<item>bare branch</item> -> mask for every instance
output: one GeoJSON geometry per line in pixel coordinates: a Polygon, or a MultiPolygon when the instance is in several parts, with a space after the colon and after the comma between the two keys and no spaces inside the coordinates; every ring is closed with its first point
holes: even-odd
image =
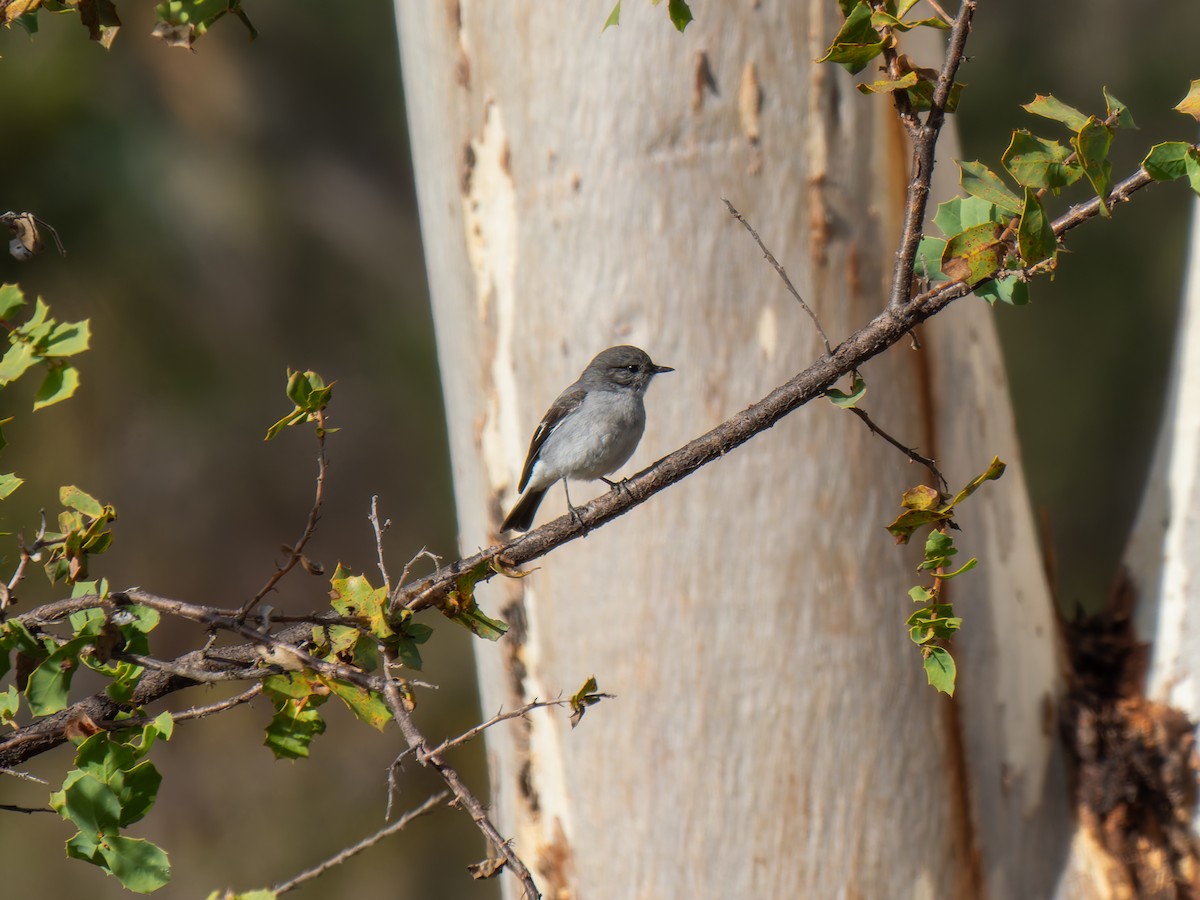
{"type": "Polygon", "coordinates": [[[390,526],[390,519],[380,522],[377,509],[378,501],[377,495],[373,495],[371,499],[371,506],[369,518],[375,537],[378,567],[383,578],[386,591],[390,593],[391,587],[391,581],[386,567],[382,541],[383,532],[390,526]]]}
{"type": "Polygon", "coordinates": [[[924,466],[937,480],[942,491],[948,491],[948,483],[936,465],[935,461],[920,454],[916,450],[905,445],[878,426],[869,416],[865,410],[855,406],[846,408],[860,418],[872,433],[880,437],[906,455],[910,460],[924,466]]]}
{"type": "Polygon", "coordinates": [[[257,594],[242,607],[240,615],[243,618],[270,592],[275,588],[276,584],[304,558],[303,551],[315,531],[324,498],[324,491],[328,465],[325,443],[326,434],[324,412],[316,412],[316,431],[318,443],[318,470],[314,500],[307,519],[303,533],[297,542],[288,548],[289,553],[287,561],[282,567],[278,567],[257,594]]]}
{"type": "Polygon", "coordinates": [[[909,185],[903,226],[895,264],[888,306],[893,311],[897,311],[908,302],[911,296],[915,261],[923,230],[934,166],[936,146],[957,71],[962,61],[977,0],[963,0],[952,28],[946,55],[933,95],[930,108],[921,126],[912,132],[914,143],[909,185]]]}
{"type": "MultiPolygon", "coordinates": [[[[504,859],[510,872],[521,882],[526,900],[540,900],[541,895],[527,867],[510,845],[500,834],[487,815],[484,806],[462,780],[455,769],[446,763],[439,753],[430,749],[427,741],[415,724],[394,679],[388,677],[383,693],[386,703],[410,748],[422,764],[433,768],[442,778],[455,796],[457,803],[470,814],[479,829],[504,859]]],[[[394,653],[387,651],[387,661],[389,666],[396,662],[394,653]]]]}
{"type": "Polygon", "coordinates": [[[405,813],[398,819],[373,834],[314,867],[303,872],[291,879],[274,886],[271,890],[276,894],[282,894],[318,877],[330,869],[344,862],[387,837],[400,831],[415,819],[432,811],[445,803],[450,796],[450,791],[443,791],[430,797],[417,807],[405,813]]]}

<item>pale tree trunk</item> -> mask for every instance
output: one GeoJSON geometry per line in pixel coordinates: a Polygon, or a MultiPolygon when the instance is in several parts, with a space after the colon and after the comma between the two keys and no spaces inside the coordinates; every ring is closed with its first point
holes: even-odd
{"type": "MultiPolygon", "coordinates": [[[[961,485],[999,454],[1011,468],[964,507],[959,546],[984,562],[952,585],[967,631],[956,646],[961,688],[953,701],[930,689],[904,628],[917,555],[885,532],[904,489],[929,478],[850,415],[822,402],[803,411],[610,525],[549,555],[534,574],[481,589],[482,605],[514,626],[498,644],[477,643],[484,711],[575,691],[590,674],[618,698],[593,709],[574,732],[557,711],[488,732],[498,822],[550,898],[1043,897],[1062,889],[1071,836],[1067,790],[1053,725],[1059,690],[1050,602],[1034,540],[1000,359],[987,307],[967,299],[921,331],[922,350],[899,346],[866,367],[867,407],[883,428],[937,456],[952,484],[961,485]]],[[[651,385],[647,433],[627,475],[761,397],[821,353],[812,326],[720,199],[732,200],[774,250],[835,341],[863,324],[885,304],[910,155],[888,101],[858,95],[843,70],[814,64],[840,20],[835,2],[696,4],[697,19],[681,37],[658,6],[626,0],[619,29],[599,30],[612,3],[417,3],[397,2],[414,159],[448,412],[462,551],[494,543],[533,428],[546,405],[604,346],[633,342],[676,371],[651,385]]],[[[940,194],[953,193],[952,147],[941,148],[940,194]]],[[[566,512],[561,489],[553,489],[538,521],[566,512]]],[[[576,505],[597,492],[577,486],[576,505]]]]}
{"type": "Polygon", "coordinates": [[[1139,635],[1154,647],[1147,675],[1147,691],[1152,698],[1183,708],[1194,720],[1200,718],[1200,580],[1196,577],[1200,558],[1200,528],[1196,528],[1200,505],[1200,315],[1200,205],[1193,225],[1188,272],[1166,411],[1143,501],[1126,556],[1127,564],[1137,587],[1137,623],[1139,635]]]}

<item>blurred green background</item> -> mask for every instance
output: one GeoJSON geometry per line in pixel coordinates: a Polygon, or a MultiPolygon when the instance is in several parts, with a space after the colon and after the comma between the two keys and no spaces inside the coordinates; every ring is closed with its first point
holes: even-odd
{"type": "MultiPolygon", "coordinates": [[[[135,586],[191,601],[233,607],[254,593],[301,530],[312,497],[316,443],[301,428],[265,445],[265,427],[289,409],[283,394],[286,367],[311,368],[336,381],[328,502],[310,554],[331,569],[339,560],[376,578],[368,500],[378,493],[392,574],[423,546],[446,557],[454,553],[453,510],[390,3],[380,0],[339,5],[291,0],[249,5],[262,37],[252,43],[236,20],[220,21],[191,54],[151,40],[152,7],[123,3],[124,28],[109,53],[89,42],[76,17],[42,15],[39,35],[0,30],[0,210],[31,210],[61,230],[69,256],[45,255],[25,265],[0,256],[0,277],[46,297],[59,319],[91,317],[94,349],[79,361],[85,378],[76,400],[30,416],[32,384],[4,394],[0,414],[15,415],[2,465],[30,482],[3,507],[3,530],[35,529],[40,506],[53,507],[58,485],[72,481],[119,509],[116,544],[95,568],[117,587],[135,586]]],[[[1154,187],[1113,218],[1076,232],[1055,281],[1035,284],[1031,308],[998,310],[1034,503],[1048,515],[1060,564],[1060,600],[1093,608],[1102,602],[1131,519],[1157,425],[1182,276],[1189,198],[1185,189],[1154,187]]],[[[398,746],[329,707],[332,733],[316,741],[310,761],[277,764],[259,744],[268,709],[258,702],[212,722],[185,724],[154,759],[166,777],[158,806],[131,834],[151,836],[171,853],[176,878],[158,897],[197,897],[216,887],[247,889],[287,878],[382,825],[385,772],[398,746]]],[[[963,79],[970,84],[958,122],[966,156],[995,165],[1014,126],[1047,127],[1016,108],[1040,91],[1089,111],[1102,110],[1102,85],[1131,106],[1142,131],[1122,137],[1114,154],[1116,177],[1130,173],[1150,142],[1195,137],[1186,119],[1170,111],[1197,72],[1163,47],[1200,27],[1200,7],[1174,3],[1169,24],[1117,0],[1060,2],[982,2],[963,79]]],[[[493,897],[496,886],[470,883],[462,868],[485,851],[467,816],[441,811],[300,892],[309,897],[493,897]]],[[[1,814],[7,897],[128,896],[96,869],[61,857],[70,828],[56,817],[1,814]]],[[[465,635],[440,627],[425,652],[428,678],[442,687],[419,711],[430,738],[455,734],[479,719],[465,635]]],[[[269,602],[282,609],[307,612],[323,602],[327,582],[297,572],[269,602]]],[[[397,808],[419,804],[435,783],[409,764],[397,808]]],[[[2,802],[41,806],[45,789],[5,778],[2,802]]],[[[28,767],[58,786],[68,755],[59,750],[28,767]]],[[[22,609],[58,596],[36,572],[21,594],[22,609]]],[[[486,795],[481,746],[459,753],[473,783],[486,795]]],[[[171,625],[158,653],[195,646],[195,632],[171,625]]],[[[206,703],[222,694],[196,690],[177,702],[206,703]]]]}

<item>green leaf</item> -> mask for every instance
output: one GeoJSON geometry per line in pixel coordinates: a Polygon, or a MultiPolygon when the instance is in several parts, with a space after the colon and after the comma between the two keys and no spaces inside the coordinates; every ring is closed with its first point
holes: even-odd
{"type": "Polygon", "coordinates": [[[1126,105],[1110,94],[1106,86],[1103,90],[1107,113],[1106,120],[1115,120],[1116,127],[1127,129],[1137,129],[1133,118],[1126,105]]]}
{"type": "Polygon", "coordinates": [[[13,473],[9,473],[0,475],[0,499],[5,499],[24,483],[24,480],[13,473]]]}
{"type": "Polygon", "coordinates": [[[588,678],[583,685],[570,699],[570,707],[572,711],[570,719],[572,729],[577,726],[586,712],[587,708],[598,703],[602,700],[609,698],[613,695],[599,692],[596,679],[594,675],[588,678]]]}
{"type": "Polygon", "coordinates": [[[871,21],[873,12],[869,4],[863,0],[859,0],[849,12],[845,21],[825,54],[818,62],[833,62],[843,66],[852,74],[856,74],[864,69],[870,62],[882,52],[885,42],[881,35],[872,27],[871,21]]]}
{"type": "Polygon", "coordinates": [[[308,757],[310,744],[316,736],[324,733],[326,725],[317,710],[302,705],[294,701],[285,701],[277,706],[275,715],[267,727],[264,743],[277,758],[295,759],[308,757]]]}
{"type": "Polygon", "coordinates": [[[977,566],[978,562],[977,558],[972,557],[958,569],[954,571],[938,576],[943,579],[947,579],[955,577],[971,570],[977,566]]]}
{"type": "Polygon", "coordinates": [[[960,171],[960,183],[964,190],[970,195],[988,203],[1011,215],[1018,215],[1022,207],[1021,199],[1011,190],[997,174],[978,161],[956,161],[960,171]]]}
{"type": "Polygon", "coordinates": [[[99,518],[105,515],[105,508],[101,503],[89,494],[73,485],[60,487],[59,496],[61,504],[68,509],[73,509],[93,518],[99,518]]]}
{"type": "Polygon", "coordinates": [[[988,481],[1000,479],[1007,466],[998,457],[994,457],[986,470],[975,478],[956,494],[949,505],[954,506],[971,495],[981,486],[988,481]]]}
{"type": "Polygon", "coordinates": [[[146,840],[118,835],[106,835],[99,847],[99,853],[103,858],[107,868],[128,890],[138,893],[150,893],[159,889],[171,880],[171,872],[168,855],[161,848],[146,840]]]}
{"type": "Polygon", "coordinates": [[[497,641],[508,631],[509,626],[500,620],[490,618],[472,603],[469,608],[465,608],[449,617],[465,626],[477,636],[488,640],[497,641]]]}
{"type": "Polygon", "coordinates": [[[326,385],[320,375],[310,370],[303,373],[289,370],[286,391],[288,398],[292,400],[296,408],[271,426],[266,433],[265,440],[272,440],[285,428],[298,422],[308,420],[327,406],[331,398],[333,383],[326,385]]]}
{"type": "Polygon", "coordinates": [[[74,772],[75,778],[68,777],[62,790],[51,795],[50,805],[65,818],[73,822],[81,831],[93,834],[114,832],[118,831],[121,811],[118,799],[108,785],[91,775],[74,772]]]}
{"type": "Polygon", "coordinates": [[[945,281],[949,278],[942,272],[940,262],[946,246],[946,241],[938,238],[925,236],[921,239],[914,262],[914,271],[917,276],[932,281],[945,281]]]}
{"type": "Polygon", "coordinates": [[[10,685],[6,691],[0,694],[0,725],[15,725],[14,718],[18,713],[20,706],[20,693],[15,685],[10,685]]]}
{"type": "Polygon", "coordinates": [[[836,406],[846,409],[855,407],[865,395],[867,389],[865,382],[856,371],[852,376],[852,385],[849,393],[836,389],[830,389],[825,392],[825,396],[836,406]]]}
{"type": "Polygon", "coordinates": [[[604,24],[602,31],[606,30],[611,26],[618,26],[620,17],[621,5],[621,0],[617,0],[614,6],[604,24]]]}
{"type": "Polygon", "coordinates": [[[90,343],[90,329],[88,319],[72,323],[62,323],[54,325],[42,346],[38,348],[40,355],[47,357],[64,357],[78,354],[87,350],[90,343]]]}
{"type": "Polygon", "coordinates": [[[923,664],[929,684],[933,686],[940,692],[953,696],[955,686],[956,668],[954,661],[949,651],[941,647],[933,646],[923,648],[923,664]]]}
{"type": "Polygon", "coordinates": [[[858,91],[863,94],[878,93],[889,93],[902,90],[906,90],[917,85],[919,78],[918,73],[910,71],[898,79],[890,80],[882,80],[869,83],[859,83],[855,85],[858,91]]]}
{"type": "Polygon", "coordinates": [[[1009,173],[1021,185],[1038,189],[1059,190],[1077,181],[1083,174],[1083,168],[1077,163],[1067,161],[1073,150],[1055,141],[1044,140],[1025,131],[1015,131],[1009,146],[1002,157],[1002,162],[1009,173]]]}
{"type": "Polygon", "coordinates": [[[1149,175],[1157,181],[1167,181],[1183,177],[1186,173],[1186,158],[1192,146],[1185,142],[1164,142],[1154,146],[1142,162],[1142,166],[1149,175]]]}
{"type": "Polygon", "coordinates": [[[991,304],[999,301],[1016,306],[1027,304],[1029,300],[1028,284],[1017,275],[1013,275],[1000,279],[994,279],[976,287],[974,293],[991,304]]]}
{"type": "Polygon", "coordinates": [[[72,679],[80,664],[78,658],[80,652],[93,641],[89,635],[66,642],[54,649],[30,674],[25,692],[32,714],[36,716],[49,715],[60,711],[66,707],[72,679]]]}
{"type": "Polygon", "coordinates": [[[909,589],[908,594],[913,601],[919,603],[928,603],[933,596],[932,592],[921,586],[915,586],[909,589]]]}
{"type": "Polygon", "coordinates": [[[1025,187],[1024,209],[1018,228],[1018,247],[1023,263],[1028,267],[1047,259],[1055,259],[1057,255],[1057,242],[1052,225],[1047,216],[1036,191],[1025,187]]]}
{"type": "Polygon", "coordinates": [[[64,365],[49,368],[35,396],[34,411],[50,406],[67,399],[74,395],[79,386],[80,380],[79,372],[74,366],[64,365]]]}
{"type": "Polygon", "coordinates": [[[1022,108],[1033,114],[1063,123],[1073,132],[1078,132],[1089,121],[1089,117],[1080,111],[1049,95],[1037,95],[1030,103],[1024,104],[1022,108]]]}
{"type": "Polygon", "coordinates": [[[1200,80],[1192,80],[1190,84],[1188,92],[1184,99],[1174,107],[1175,110],[1192,117],[1200,122],[1200,80]]]}
{"type": "Polygon", "coordinates": [[[0,288],[0,320],[8,320],[18,309],[26,304],[23,293],[17,284],[2,284],[0,288]]]}
{"type": "Polygon", "coordinates": [[[1191,149],[1185,158],[1185,170],[1187,174],[1190,185],[1194,192],[1200,195],[1200,159],[1198,159],[1196,149],[1191,149]]]}
{"type": "Polygon", "coordinates": [[[989,222],[968,229],[950,238],[943,253],[941,264],[942,271],[952,280],[973,284],[986,279],[995,274],[1002,266],[1005,248],[999,239],[1003,229],[999,224],[989,222]]]}
{"type": "Polygon", "coordinates": [[[683,33],[686,27],[693,19],[693,15],[686,0],[668,0],[668,14],[671,21],[678,31],[683,33]]]}
{"type": "MultiPolygon", "coordinates": [[[[1071,141],[1086,176],[1097,194],[1102,200],[1106,200],[1112,183],[1112,166],[1108,156],[1113,137],[1112,129],[1092,117],[1071,141]]],[[[1107,203],[1101,203],[1102,216],[1110,215],[1107,203]]]]}
{"type": "Polygon", "coordinates": [[[385,702],[377,693],[368,691],[356,685],[336,679],[322,678],[322,682],[346,705],[357,718],[382,732],[387,723],[392,717],[385,702]]]}
{"type": "Polygon", "coordinates": [[[956,197],[939,204],[933,223],[947,235],[953,236],[979,225],[991,223],[1006,225],[1011,216],[1005,214],[995,203],[976,197],[956,197]]]}
{"type": "Polygon", "coordinates": [[[0,385],[13,382],[37,363],[32,347],[27,342],[16,340],[0,360],[0,385]]]}

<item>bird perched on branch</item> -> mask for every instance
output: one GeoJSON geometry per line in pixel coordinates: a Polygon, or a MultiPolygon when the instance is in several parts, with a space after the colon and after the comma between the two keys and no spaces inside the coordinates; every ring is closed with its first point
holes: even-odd
{"type": "Polygon", "coordinates": [[[652,378],[673,368],[656,365],[645,351],[633,346],[621,345],[602,350],[587,366],[577,381],[564,390],[550,407],[534,432],[518,486],[524,493],[500,526],[502,531],[528,531],[544,495],[555,482],[563,479],[569,511],[578,518],[566,487],[566,480],[602,480],[614,486],[606,477],[630,459],[644,432],[646,417],[643,399],[652,378]]]}

